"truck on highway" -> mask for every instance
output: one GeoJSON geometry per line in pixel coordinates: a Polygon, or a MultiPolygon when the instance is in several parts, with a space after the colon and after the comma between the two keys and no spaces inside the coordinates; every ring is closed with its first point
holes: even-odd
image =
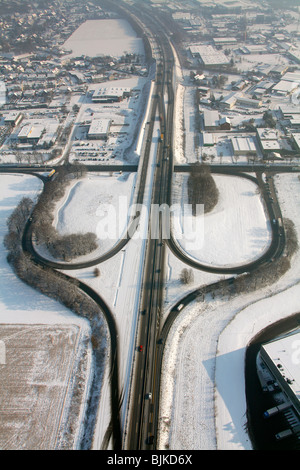
{"type": "Polygon", "coordinates": [[[276,440],[280,440],[288,437],[292,435],[293,433],[291,429],[287,429],[285,430],[280,432],[275,435],[276,440]]]}
{"type": "Polygon", "coordinates": [[[263,413],[264,418],[267,419],[276,414],[292,406],[290,402],[285,402],[283,403],[267,410],[263,413]]]}

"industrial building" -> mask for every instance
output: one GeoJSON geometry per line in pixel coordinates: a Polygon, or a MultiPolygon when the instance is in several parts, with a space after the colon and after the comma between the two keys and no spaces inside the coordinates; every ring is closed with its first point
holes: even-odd
{"type": "Polygon", "coordinates": [[[292,133],[292,137],[294,142],[296,146],[298,151],[300,150],[300,133],[292,133]]]}
{"type": "Polygon", "coordinates": [[[202,132],[203,146],[206,147],[211,147],[215,145],[215,139],[214,134],[204,132],[203,134],[202,132]]]}
{"type": "Polygon", "coordinates": [[[214,110],[206,110],[206,108],[203,112],[203,121],[204,129],[207,130],[214,130],[218,129],[219,125],[219,115],[218,111],[214,110]]]}
{"type": "Polygon", "coordinates": [[[291,81],[287,80],[280,80],[280,82],[275,85],[272,89],[272,93],[273,93],[277,94],[275,95],[286,96],[294,92],[299,86],[300,85],[296,82],[291,81]]]}
{"type": "Polygon", "coordinates": [[[37,143],[41,137],[44,130],[44,126],[40,124],[32,124],[28,123],[23,126],[18,134],[18,139],[20,143],[37,143]]]}
{"type": "Polygon", "coordinates": [[[20,123],[23,118],[23,114],[21,112],[17,111],[11,111],[5,114],[4,115],[4,124],[7,125],[16,126],[20,123]]]}
{"type": "Polygon", "coordinates": [[[216,50],[213,46],[209,45],[196,45],[194,46],[190,46],[190,52],[194,58],[199,58],[200,62],[204,65],[208,66],[221,65],[228,65],[230,61],[223,52],[216,50]]]}
{"type": "Polygon", "coordinates": [[[255,155],[257,151],[253,138],[251,136],[249,137],[233,137],[231,138],[231,142],[233,147],[234,155],[239,156],[243,155],[245,156],[251,154],[255,155]]]}
{"type": "Polygon", "coordinates": [[[131,92],[131,88],[127,87],[116,87],[110,86],[112,87],[101,87],[95,91],[92,97],[92,101],[95,102],[103,102],[101,103],[110,102],[118,102],[122,101],[125,97],[129,97],[131,92]]]}
{"type": "Polygon", "coordinates": [[[214,38],[213,41],[215,46],[224,46],[233,45],[237,45],[237,39],[233,37],[221,37],[219,38],[214,38]]]}
{"type": "Polygon", "coordinates": [[[59,121],[55,119],[40,119],[36,120],[26,120],[23,125],[20,129],[18,133],[17,139],[20,144],[28,144],[41,146],[45,145],[48,146],[54,143],[57,137],[59,126],[59,121]]]}
{"type": "Polygon", "coordinates": [[[257,360],[257,370],[259,379],[263,389],[266,392],[272,392],[280,390],[282,404],[263,413],[266,419],[276,413],[281,412],[286,416],[288,428],[279,434],[288,436],[294,434],[300,439],[300,331],[297,329],[274,340],[261,345],[257,360]]]}
{"type": "Polygon", "coordinates": [[[102,139],[107,139],[109,133],[111,122],[111,120],[107,119],[94,119],[91,123],[88,133],[88,139],[99,139],[104,140],[102,139]]]}
{"type": "Polygon", "coordinates": [[[261,128],[257,128],[256,132],[257,132],[258,141],[263,154],[267,154],[273,152],[278,152],[280,153],[282,151],[278,136],[278,133],[276,129],[261,128]]]}
{"type": "Polygon", "coordinates": [[[246,97],[247,96],[242,95],[238,94],[240,95],[237,95],[237,102],[238,104],[246,107],[250,107],[257,108],[261,107],[263,103],[262,102],[261,100],[258,100],[246,97]]]}

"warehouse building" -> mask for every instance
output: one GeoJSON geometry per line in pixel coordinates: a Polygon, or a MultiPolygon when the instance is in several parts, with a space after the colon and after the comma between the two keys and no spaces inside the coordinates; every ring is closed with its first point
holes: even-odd
{"type": "Polygon", "coordinates": [[[23,124],[18,133],[17,137],[19,144],[25,144],[41,146],[51,146],[55,141],[58,135],[59,123],[58,119],[41,119],[34,120],[36,119],[29,119],[23,122],[23,124]]]}
{"type": "Polygon", "coordinates": [[[129,97],[131,92],[131,88],[127,87],[114,87],[110,86],[112,87],[101,87],[95,91],[92,97],[92,101],[94,102],[103,103],[108,102],[106,103],[113,102],[118,102],[122,101],[125,97],[129,97]]]}
{"type": "Polygon", "coordinates": [[[251,136],[249,137],[235,137],[231,138],[231,142],[233,147],[234,155],[239,156],[243,155],[245,156],[251,154],[251,155],[255,155],[257,151],[253,138],[251,136]]]}
{"type": "Polygon", "coordinates": [[[35,124],[35,125],[28,123],[30,124],[25,124],[21,129],[18,135],[18,139],[20,143],[28,143],[33,144],[38,142],[41,137],[43,133],[45,128],[44,126],[40,124],[35,124]]]}
{"type": "Polygon", "coordinates": [[[299,86],[300,85],[296,82],[285,80],[280,80],[280,82],[275,85],[272,89],[272,93],[282,96],[286,96],[294,92],[299,86]]]}
{"type": "Polygon", "coordinates": [[[221,65],[228,65],[230,61],[223,52],[216,50],[213,46],[209,45],[195,45],[190,47],[190,52],[194,58],[199,58],[201,64],[208,66],[221,65]]]}
{"type": "Polygon", "coordinates": [[[237,45],[237,39],[233,37],[222,37],[218,38],[214,38],[213,41],[215,46],[222,46],[237,45]]]}
{"type": "Polygon", "coordinates": [[[292,137],[296,147],[299,152],[300,149],[300,134],[298,133],[292,133],[292,137]]]}
{"type": "Polygon", "coordinates": [[[23,116],[21,112],[17,111],[11,111],[5,114],[4,115],[4,123],[5,125],[16,126],[20,123],[23,118],[23,116]]]}
{"type": "Polygon", "coordinates": [[[214,130],[218,129],[219,125],[219,115],[218,111],[214,110],[204,110],[203,113],[203,121],[204,129],[207,130],[214,130]]]}
{"type": "Polygon", "coordinates": [[[264,155],[269,154],[273,152],[277,152],[279,153],[282,151],[281,146],[279,140],[278,133],[276,129],[261,128],[257,128],[256,133],[257,131],[257,136],[260,147],[264,155]]]}
{"type": "Polygon", "coordinates": [[[260,357],[274,377],[274,379],[286,397],[291,403],[299,419],[300,419],[300,334],[299,329],[295,331],[272,341],[262,345],[260,351],[260,357]]]}
{"type": "Polygon", "coordinates": [[[103,140],[108,138],[109,130],[110,130],[111,120],[107,119],[94,119],[91,124],[88,133],[88,139],[92,139],[96,140],[99,139],[103,140]]]}

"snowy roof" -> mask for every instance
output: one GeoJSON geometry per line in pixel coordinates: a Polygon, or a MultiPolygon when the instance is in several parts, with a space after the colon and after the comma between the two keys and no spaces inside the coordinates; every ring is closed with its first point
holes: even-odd
{"type": "Polygon", "coordinates": [[[190,52],[194,55],[199,55],[203,63],[207,65],[225,64],[229,64],[229,60],[222,51],[217,51],[213,46],[209,45],[194,45],[190,46],[190,52]]]}
{"type": "Polygon", "coordinates": [[[100,97],[102,98],[105,97],[122,97],[124,93],[128,93],[132,90],[131,89],[130,87],[117,87],[112,86],[108,87],[101,87],[94,92],[93,99],[100,97]]]}
{"type": "Polygon", "coordinates": [[[110,124],[111,121],[108,119],[94,119],[91,124],[89,131],[89,135],[106,135],[108,132],[110,124]]]}
{"type": "Polygon", "coordinates": [[[300,401],[300,332],[298,331],[263,345],[263,348],[273,362],[277,366],[278,370],[288,383],[296,396],[300,401]]]}
{"type": "Polygon", "coordinates": [[[300,71],[296,71],[298,72],[289,72],[285,73],[282,79],[286,81],[296,82],[300,83],[300,71]]]}
{"type": "Polygon", "coordinates": [[[282,80],[272,88],[273,91],[284,92],[288,93],[292,91],[299,86],[299,83],[294,82],[286,80],[282,80]]]}
{"type": "Polygon", "coordinates": [[[293,133],[292,135],[295,142],[299,150],[300,148],[300,134],[293,133]]]}
{"type": "Polygon", "coordinates": [[[219,123],[219,115],[218,111],[214,110],[205,110],[203,111],[204,125],[206,127],[217,127],[219,123]]]}
{"type": "Polygon", "coordinates": [[[259,136],[260,140],[277,140],[278,138],[278,134],[276,129],[262,128],[257,128],[257,132],[259,136]]]}
{"type": "Polygon", "coordinates": [[[235,137],[231,139],[231,140],[235,153],[236,151],[241,152],[241,151],[246,153],[249,152],[254,152],[256,151],[256,147],[254,141],[251,137],[235,137]]]}

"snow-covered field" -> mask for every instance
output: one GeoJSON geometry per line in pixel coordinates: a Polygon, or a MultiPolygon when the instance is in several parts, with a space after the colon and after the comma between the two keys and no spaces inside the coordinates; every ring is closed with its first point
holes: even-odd
{"type": "Polygon", "coordinates": [[[142,39],[137,38],[136,34],[128,22],[120,19],[107,19],[103,20],[89,20],[82,24],[70,37],[64,44],[63,49],[68,51],[73,50],[69,57],[79,57],[82,55],[93,57],[104,56],[120,57],[127,53],[134,53],[143,54],[144,52],[142,39]]]}
{"type": "Polygon", "coordinates": [[[173,216],[173,233],[179,244],[192,258],[196,259],[205,265],[212,265],[217,267],[237,266],[259,258],[268,247],[271,241],[271,229],[257,185],[253,182],[241,177],[213,175],[215,181],[219,191],[219,201],[211,213],[199,215],[196,219],[200,229],[201,233],[193,243],[190,227],[183,222],[182,213],[189,216],[192,210],[188,207],[184,207],[187,202],[187,182],[188,176],[176,173],[174,179],[173,204],[182,205],[181,215],[178,210],[173,216]]]}
{"type": "Polygon", "coordinates": [[[100,174],[90,173],[87,177],[72,184],[64,197],[63,201],[58,202],[55,217],[54,224],[59,233],[64,235],[73,231],[73,233],[84,233],[91,232],[97,235],[99,246],[98,252],[93,252],[93,258],[107,252],[121,238],[127,226],[129,208],[132,204],[133,191],[135,186],[136,173],[110,174],[102,173],[100,174]]]}
{"type": "MultiPolygon", "coordinates": [[[[0,448],[5,449],[46,449],[61,445],[63,435],[69,414],[69,408],[72,401],[72,380],[79,373],[78,366],[84,356],[86,376],[82,377],[88,387],[90,368],[90,359],[89,342],[90,330],[88,322],[74,315],[60,304],[40,294],[22,282],[16,277],[6,259],[7,253],[3,245],[3,238],[7,231],[6,222],[8,217],[23,196],[35,199],[41,188],[41,181],[31,176],[0,175],[0,274],[1,278],[0,301],[0,339],[4,342],[6,355],[5,362],[0,365],[1,375],[0,410],[0,448]]],[[[77,415],[76,422],[78,426],[68,444],[75,446],[81,432],[81,416],[77,415]]],[[[79,414],[84,412],[84,400],[79,414]]]]}

